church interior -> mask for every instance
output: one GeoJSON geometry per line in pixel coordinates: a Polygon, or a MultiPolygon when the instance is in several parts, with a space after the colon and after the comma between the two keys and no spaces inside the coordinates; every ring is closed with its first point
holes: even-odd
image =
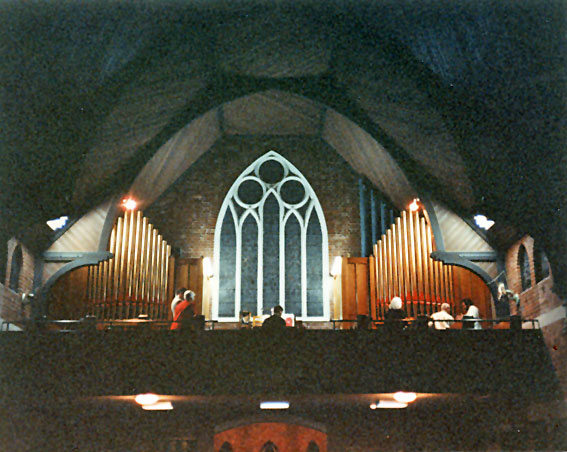
{"type": "Polygon", "coordinates": [[[10,2],[2,2],[0,253],[0,451],[219,452],[349,452],[439,450],[566,450],[567,446],[567,201],[566,193],[567,9],[563,1],[478,1],[372,0],[286,1],[241,0],[10,2]],[[275,306],[283,307],[282,328],[267,328],[266,318],[280,317],[275,306]]]}

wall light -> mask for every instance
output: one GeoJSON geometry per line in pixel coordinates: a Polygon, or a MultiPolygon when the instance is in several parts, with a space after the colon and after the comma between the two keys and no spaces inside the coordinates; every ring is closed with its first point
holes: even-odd
{"type": "Polygon", "coordinates": [[[393,397],[397,402],[404,403],[410,403],[416,400],[417,396],[416,393],[412,392],[406,392],[400,391],[395,393],[393,397]]]}
{"type": "Polygon", "coordinates": [[[126,209],[127,210],[132,210],[136,209],[137,205],[137,202],[132,198],[124,198],[122,202],[122,207],[126,209]]]}
{"type": "Polygon", "coordinates": [[[290,404],[286,401],[265,401],[260,403],[260,408],[263,409],[288,409],[290,404]]]}
{"type": "Polygon", "coordinates": [[[213,266],[210,258],[206,256],[203,260],[203,273],[208,279],[212,278],[214,274],[213,270],[213,266]]]}
{"type": "Polygon", "coordinates": [[[335,278],[341,274],[342,266],[342,259],[340,256],[336,256],[333,261],[330,274],[333,278],[335,278]]]}

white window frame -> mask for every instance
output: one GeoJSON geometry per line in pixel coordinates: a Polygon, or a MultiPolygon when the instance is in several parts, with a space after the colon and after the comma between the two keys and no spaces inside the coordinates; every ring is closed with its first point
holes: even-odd
{"type": "Polygon", "coordinates": [[[230,188],[222,204],[216,223],[214,241],[214,274],[212,316],[214,320],[230,322],[238,321],[241,303],[241,268],[242,242],[241,237],[243,223],[250,214],[254,218],[258,227],[258,247],[257,304],[258,312],[262,313],[263,301],[263,206],[269,195],[273,194],[279,205],[280,232],[279,236],[280,296],[279,304],[285,309],[285,226],[292,214],[298,219],[301,232],[301,296],[302,314],[296,320],[309,321],[327,321],[330,317],[329,285],[327,281],[329,273],[328,250],[328,232],[322,208],[314,191],[307,180],[296,167],[275,151],[271,150],[258,159],[243,171],[230,188]],[[234,222],[236,238],[235,301],[235,317],[219,317],[219,294],[220,244],[221,232],[225,214],[230,214],[234,222]],[[323,316],[307,316],[307,260],[306,247],[308,222],[314,212],[318,217],[321,229],[322,247],[322,274],[323,316]],[[280,191],[282,185],[291,180],[299,182],[305,188],[305,198],[297,204],[291,206],[281,198],[280,191]],[[259,175],[260,166],[268,160],[274,160],[281,164],[284,170],[284,177],[273,185],[262,181],[259,175]],[[263,193],[260,200],[253,204],[244,203],[238,196],[238,187],[247,180],[253,180],[261,185],[263,193]],[[238,218],[235,207],[235,203],[245,210],[238,218]],[[308,204],[304,217],[297,211],[306,204],[308,204]]]}

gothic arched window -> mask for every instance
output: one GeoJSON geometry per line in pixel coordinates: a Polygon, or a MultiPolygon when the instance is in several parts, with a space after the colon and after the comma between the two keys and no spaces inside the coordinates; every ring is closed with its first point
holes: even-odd
{"type": "Polygon", "coordinates": [[[261,449],[260,452],[277,452],[278,450],[277,446],[273,443],[273,442],[269,441],[265,443],[261,449]]]}
{"type": "Polygon", "coordinates": [[[531,282],[531,275],[530,270],[529,259],[528,254],[524,245],[521,245],[519,250],[518,257],[518,263],[520,271],[522,291],[524,291],[531,287],[532,283],[531,282]]]}
{"type": "Polygon", "coordinates": [[[309,446],[308,444],[307,452],[319,452],[319,450],[320,450],[318,446],[315,442],[316,441],[310,441],[309,446]]]}
{"type": "Polygon", "coordinates": [[[541,281],[550,275],[550,267],[548,259],[544,251],[540,247],[536,245],[534,248],[534,257],[533,255],[534,263],[534,268],[535,272],[536,282],[537,283],[541,281]]]}
{"type": "Polygon", "coordinates": [[[21,246],[17,245],[13,252],[11,262],[10,273],[9,288],[15,292],[17,292],[19,288],[19,283],[20,275],[23,263],[23,256],[21,246]]]}
{"type": "Polygon", "coordinates": [[[268,314],[274,305],[281,305],[286,313],[293,313],[297,318],[307,320],[326,320],[329,315],[326,279],[328,272],[328,236],[323,212],[315,193],[306,179],[290,162],[274,151],[270,151],[258,159],[240,175],[229,190],[220,210],[215,231],[215,260],[216,290],[213,303],[213,318],[228,321],[238,321],[240,311],[248,311],[255,315],[268,314]]]}
{"type": "Polygon", "coordinates": [[[228,442],[224,442],[219,450],[219,452],[233,452],[233,449],[230,443],[228,442]]]}

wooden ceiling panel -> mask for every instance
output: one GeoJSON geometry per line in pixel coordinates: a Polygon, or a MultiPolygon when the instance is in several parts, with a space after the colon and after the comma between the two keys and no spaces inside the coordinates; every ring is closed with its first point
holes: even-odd
{"type": "Polygon", "coordinates": [[[365,176],[383,193],[389,197],[394,204],[400,208],[404,208],[411,199],[415,198],[417,194],[400,168],[393,158],[378,144],[374,138],[358,126],[333,110],[327,110],[322,137],[330,145],[359,173],[365,176]]]}
{"type": "Polygon", "coordinates": [[[292,94],[274,90],[270,90],[241,98],[225,104],[222,108],[225,134],[257,134],[280,135],[307,135],[312,136],[318,134],[321,128],[322,106],[306,98],[292,94]]]}

